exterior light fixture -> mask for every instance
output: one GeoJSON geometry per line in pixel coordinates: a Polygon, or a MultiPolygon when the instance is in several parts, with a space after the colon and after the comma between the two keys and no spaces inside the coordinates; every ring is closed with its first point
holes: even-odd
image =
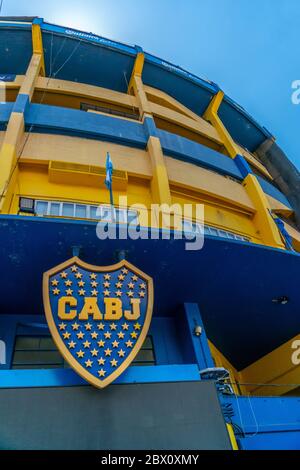
{"type": "Polygon", "coordinates": [[[200,337],[202,333],[202,327],[200,325],[196,325],[194,331],[195,336],[200,337]]]}
{"type": "Polygon", "coordinates": [[[27,198],[23,197],[22,196],[19,200],[19,212],[22,212],[31,214],[35,214],[35,203],[34,199],[27,198]]]}

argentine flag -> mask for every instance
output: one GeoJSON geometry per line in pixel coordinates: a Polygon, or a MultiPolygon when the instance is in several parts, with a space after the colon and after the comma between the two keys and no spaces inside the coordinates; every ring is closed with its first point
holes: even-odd
{"type": "Polygon", "coordinates": [[[111,158],[109,152],[107,152],[106,165],[106,173],[105,184],[107,188],[107,189],[111,190],[112,186],[112,182],[113,166],[111,158]]]}

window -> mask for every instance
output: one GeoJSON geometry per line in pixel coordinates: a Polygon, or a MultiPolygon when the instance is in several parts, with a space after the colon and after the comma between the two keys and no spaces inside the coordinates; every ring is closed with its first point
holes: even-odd
{"type": "Polygon", "coordinates": [[[51,201],[35,201],[35,212],[37,216],[49,216],[66,217],[97,220],[105,222],[129,223],[138,225],[138,211],[130,210],[119,208],[111,208],[111,206],[103,205],[98,206],[70,203],[51,201]]]}
{"type": "Polygon", "coordinates": [[[65,368],[69,367],[58,351],[51,337],[49,336],[16,336],[15,346],[12,364],[12,369],[42,369],[65,368]]]}
{"type": "Polygon", "coordinates": [[[191,221],[185,220],[183,222],[183,230],[186,232],[190,232],[196,234],[194,235],[200,234],[209,235],[215,237],[217,237],[237,240],[249,242],[249,238],[224,230],[218,229],[214,227],[206,226],[208,225],[202,226],[201,224],[197,224],[191,221]]]}
{"type": "Polygon", "coordinates": [[[133,110],[132,112],[128,111],[121,111],[114,109],[85,103],[81,103],[80,105],[80,109],[84,111],[90,111],[88,110],[100,112],[112,115],[126,118],[130,119],[139,120],[139,114],[138,114],[133,110]]]}
{"type": "MultiPolygon", "coordinates": [[[[12,369],[44,369],[65,368],[69,368],[68,364],[57,349],[55,344],[50,336],[17,336],[16,338],[12,364],[12,369]]],[[[132,364],[133,365],[140,366],[155,365],[155,358],[152,337],[148,336],[132,364]]]]}

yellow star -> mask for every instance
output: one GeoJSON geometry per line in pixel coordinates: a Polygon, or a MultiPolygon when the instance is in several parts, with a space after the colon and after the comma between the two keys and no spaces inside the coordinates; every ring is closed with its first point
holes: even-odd
{"type": "Polygon", "coordinates": [[[124,275],[120,274],[118,277],[118,278],[120,281],[124,281],[125,277],[124,275]]]}
{"type": "Polygon", "coordinates": [[[103,283],[103,285],[105,288],[109,288],[110,286],[110,282],[106,281],[103,283]]]}
{"type": "Polygon", "coordinates": [[[123,330],[128,330],[129,326],[126,322],[122,325],[123,330]]]}
{"type": "Polygon", "coordinates": [[[81,280],[81,281],[78,282],[78,287],[82,287],[81,288],[85,286],[85,282],[81,280]]]}
{"type": "Polygon", "coordinates": [[[98,373],[100,377],[104,377],[106,375],[106,371],[102,369],[98,371],[98,373]]]}
{"type": "Polygon", "coordinates": [[[91,343],[89,341],[85,341],[83,344],[84,348],[90,348],[91,343]]]}
{"type": "Polygon", "coordinates": [[[128,348],[133,346],[133,343],[129,340],[125,343],[128,348]]]}
{"type": "Polygon", "coordinates": [[[59,329],[61,330],[65,330],[66,326],[66,324],[62,323],[60,324],[59,325],[59,329]]]}
{"type": "Polygon", "coordinates": [[[55,279],[51,281],[52,286],[57,286],[59,283],[60,282],[56,279],[55,279]]]}
{"type": "Polygon", "coordinates": [[[116,296],[118,297],[122,297],[122,293],[119,289],[117,292],[116,290],[116,296]]]}
{"type": "Polygon", "coordinates": [[[86,295],[85,294],[85,290],[84,289],[80,289],[79,291],[79,295],[82,296],[86,295]]]}
{"type": "Polygon", "coordinates": [[[105,280],[110,280],[111,279],[111,275],[107,274],[105,274],[104,277],[105,280]]]}
{"type": "Polygon", "coordinates": [[[123,351],[122,349],[119,351],[118,352],[119,357],[124,357],[125,355],[125,351],[123,351]]]}
{"type": "Polygon", "coordinates": [[[78,271],[75,275],[76,278],[78,279],[82,279],[83,274],[79,272],[78,271]]]}
{"type": "Polygon", "coordinates": [[[67,289],[66,292],[67,296],[72,296],[73,292],[73,290],[71,289],[67,289]]]}
{"type": "Polygon", "coordinates": [[[122,270],[123,275],[124,274],[128,274],[128,269],[124,268],[122,270]]]}
{"type": "Polygon", "coordinates": [[[86,325],[85,323],[85,328],[87,331],[91,331],[92,327],[93,326],[89,323],[87,323],[86,325]]]}
{"type": "Polygon", "coordinates": [[[105,352],[105,356],[111,356],[112,351],[109,349],[107,349],[103,352],[105,352]]]}
{"type": "Polygon", "coordinates": [[[73,286],[72,285],[72,281],[70,280],[69,280],[65,281],[66,288],[67,287],[73,286]]]}
{"type": "Polygon", "coordinates": [[[117,325],[114,323],[113,322],[110,326],[110,329],[115,331],[117,329],[117,325]]]}
{"type": "Polygon", "coordinates": [[[72,326],[72,329],[78,331],[78,330],[80,326],[76,321],[72,326]]]}
{"type": "Polygon", "coordinates": [[[76,345],[77,344],[73,341],[72,341],[68,343],[70,349],[74,349],[76,345]]]}
{"type": "Polygon", "coordinates": [[[55,288],[56,289],[52,289],[54,290],[52,291],[54,295],[59,295],[60,291],[59,289],[55,288]]]}
{"type": "Polygon", "coordinates": [[[128,285],[129,289],[134,289],[134,283],[130,282],[128,285]]]}
{"type": "Polygon", "coordinates": [[[145,283],[141,283],[140,285],[140,289],[146,289],[146,287],[145,283]]]}
{"type": "Polygon", "coordinates": [[[78,340],[79,339],[83,339],[85,335],[83,332],[81,332],[77,333],[78,340]]]}
{"type": "Polygon", "coordinates": [[[71,271],[73,272],[77,272],[77,268],[78,269],[75,265],[71,267],[71,271]]]}
{"type": "Polygon", "coordinates": [[[94,289],[93,291],[92,289],[92,296],[97,296],[98,295],[98,291],[94,289]]]}
{"type": "Polygon", "coordinates": [[[108,290],[106,290],[103,292],[104,296],[110,296],[110,291],[108,290]]]}
{"type": "Polygon", "coordinates": [[[135,330],[140,330],[141,329],[141,325],[137,322],[134,326],[135,330]]]}
{"type": "Polygon", "coordinates": [[[96,332],[92,332],[91,335],[92,339],[97,339],[98,337],[98,333],[96,332]]]}
{"type": "Polygon", "coordinates": [[[111,337],[111,333],[110,332],[106,332],[105,334],[104,332],[104,335],[106,339],[110,339],[111,337]]]}
{"type": "Polygon", "coordinates": [[[91,352],[91,354],[93,357],[97,356],[99,351],[95,349],[94,348],[91,352]]]}
{"type": "Polygon", "coordinates": [[[143,298],[145,297],[145,292],[144,291],[140,291],[139,294],[140,297],[143,298]]]}
{"type": "Polygon", "coordinates": [[[117,334],[119,339],[124,339],[124,335],[125,336],[123,332],[120,332],[117,334]]]}
{"type": "Polygon", "coordinates": [[[115,340],[112,344],[113,348],[118,348],[119,346],[119,342],[115,340]]]}
{"type": "Polygon", "coordinates": [[[67,332],[65,332],[64,334],[63,332],[63,337],[65,340],[70,338],[71,334],[67,332]]]}
{"type": "Polygon", "coordinates": [[[93,364],[94,363],[90,360],[86,360],[88,361],[85,361],[85,364],[87,368],[91,368],[93,364]]]}
{"type": "Polygon", "coordinates": [[[136,332],[132,332],[131,334],[130,332],[130,336],[134,339],[136,339],[138,335],[137,334],[136,332]]]}
{"type": "Polygon", "coordinates": [[[134,276],[133,274],[132,279],[135,283],[138,279],[139,278],[135,275],[134,276]]]}
{"type": "Polygon", "coordinates": [[[105,326],[103,323],[99,323],[101,324],[98,324],[98,329],[100,330],[104,330],[105,326]]]}
{"type": "Polygon", "coordinates": [[[131,291],[127,292],[127,294],[128,297],[133,297],[134,295],[135,294],[131,291]]]}
{"type": "Polygon", "coordinates": [[[68,275],[67,272],[63,271],[65,272],[63,272],[60,274],[61,278],[66,279],[68,275]]]}
{"type": "Polygon", "coordinates": [[[116,283],[116,287],[119,289],[121,289],[123,285],[121,282],[117,282],[119,283],[116,283]]]}
{"type": "Polygon", "coordinates": [[[116,367],[118,363],[116,360],[117,359],[114,359],[110,361],[110,362],[112,366],[112,367],[116,367]]]}
{"type": "Polygon", "coordinates": [[[85,352],[81,350],[76,353],[78,357],[79,358],[83,358],[85,354],[85,352]]]}
{"type": "Polygon", "coordinates": [[[97,342],[98,346],[102,348],[103,347],[105,346],[105,341],[101,340],[97,342]]]}
{"type": "Polygon", "coordinates": [[[100,365],[104,365],[106,361],[105,359],[101,357],[102,358],[98,359],[98,364],[100,365]]]}
{"type": "Polygon", "coordinates": [[[97,288],[98,284],[98,282],[94,281],[92,283],[91,281],[91,285],[93,288],[97,288]]]}
{"type": "Polygon", "coordinates": [[[90,275],[90,279],[95,280],[97,279],[97,275],[95,273],[91,273],[90,275]]]}

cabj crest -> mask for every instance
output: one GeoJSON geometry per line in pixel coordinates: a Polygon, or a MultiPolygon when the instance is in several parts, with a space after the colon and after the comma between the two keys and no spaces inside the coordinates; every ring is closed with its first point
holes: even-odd
{"type": "Polygon", "coordinates": [[[53,338],[58,348],[66,360],[75,371],[94,386],[102,388],[114,381],[131,363],[142,346],[147,334],[152,316],[153,302],[153,283],[150,277],[136,268],[125,260],[108,267],[100,267],[89,265],[75,257],[45,273],[43,280],[43,294],[46,317],[53,338]]]}

